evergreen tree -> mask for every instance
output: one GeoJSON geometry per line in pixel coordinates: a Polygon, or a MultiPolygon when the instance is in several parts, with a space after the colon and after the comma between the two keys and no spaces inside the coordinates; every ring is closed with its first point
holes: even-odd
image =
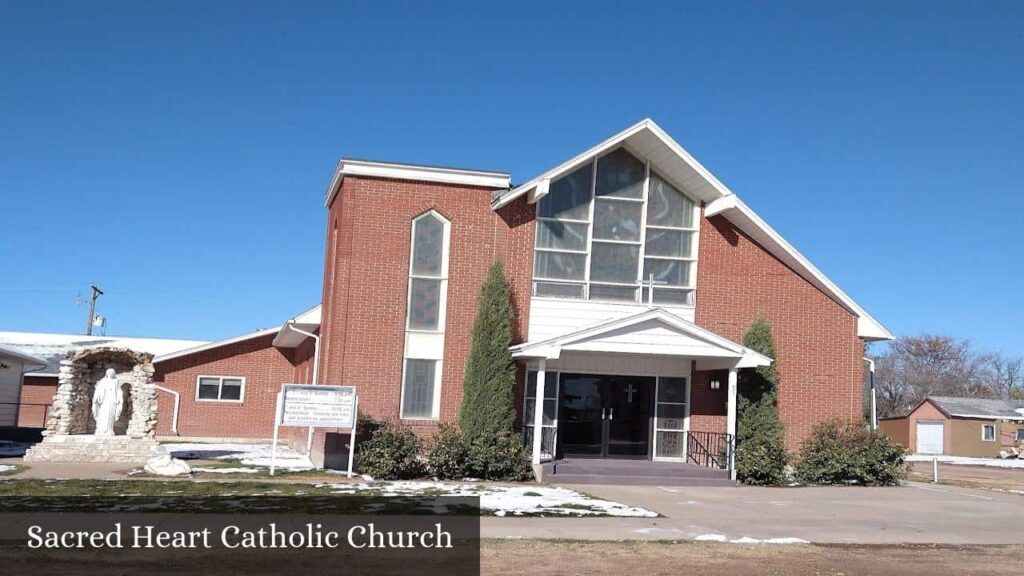
{"type": "MultiPolygon", "coordinates": [[[[748,484],[775,485],[784,482],[787,457],[784,447],[784,429],[777,410],[777,375],[774,364],[742,371],[739,378],[736,447],[736,465],[738,480],[748,484]]],[[[743,339],[743,345],[775,360],[776,353],[770,325],[765,317],[759,316],[748,330],[743,339]]]]}
{"type": "Polygon", "coordinates": [[[492,266],[478,298],[478,310],[473,326],[471,350],[467,361],[463,385],[463,397],[459,418],[461,431],[467,440],[513,433],[515,420],[514,393],[516,370],[509,348],[511,344],[514,313],[510,298],[510,291],[501,262],[496,261],[492,266]]]}

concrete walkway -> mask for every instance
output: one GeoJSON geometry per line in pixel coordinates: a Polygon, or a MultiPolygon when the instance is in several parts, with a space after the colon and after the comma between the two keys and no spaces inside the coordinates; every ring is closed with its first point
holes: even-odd
{"type": "Polygon", "coordinates": [[[979,544],[1024,544],[1024,496],[952,487],[913,483],[897,488],[812,487],[808,488],[760,488],[568,486],[595,496],[656,511],[665,517],[652,519],[614,518],[575,519],[483,518],[482,535],[487,538],[611,540],[692,540],[698,537],[759,540],[796,538],[816,543],[892,544],[901,543],[979,544]]]}

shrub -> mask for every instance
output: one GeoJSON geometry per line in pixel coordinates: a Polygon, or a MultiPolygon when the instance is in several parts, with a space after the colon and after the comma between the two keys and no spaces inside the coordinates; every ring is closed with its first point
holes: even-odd
{"type": "Polygon", "coordinates": [[[885,486],[897,484],[909,475],[909,466],[904,462],[905,450],[883,432],[869,430],[859,424],[838,420],[833,420],[818,425],[807,440],[802,444],[795,470],[797,479],[808,484],[852,484],[870,486],[885,486]]]}
{"type": "Polygon", "coordinates": [[[522,481],[531,479],[533,475],[528,456],[520,435],[514,433],[506,432],[490,437],[463,438],[467,442],[468,456],[467,475],[481,479],[501,481],[522,481]]]}
{"type": "Polygon", "coordinates": [[[737,479],[746,484],[771,486],[784,484],[786,480],[785,468],[789,457],[783,448],[783,429],[778,417],[773,395],[763,397],[756,403],[742,402],[738,417],[746,424],[746,433],[741,435],[739,429],[735,459],[737,479]]]}
{"type": "Polygon", "coordinates": [[[501,262],[494,262],[479,294],[476,314],[473,325],[471,347],[467,360],[463,385],[463,397],[459,415],[459,424],[463,434],[468,438],[487,437],[513,431],[516,416],[514,394],[516,367],[509,348],[512,342],[512,328],[514,312],[510,297],[510,291],[501,262]]]}
{"type": "Polygon", "coordinates": [[[442,426],[434,437],[428,450],[427,457],[429,473],[437,478],[460,480],[469,477],[485,480],[502,481],[522,481],[532,478],[532,471],[525,448],[519,435],[510,433],[503,433],[495,436],[470,438],[449,426],[442,426]]]}
{"type": "Polygon", "coordinates": [[[418,457],[422,443],[411,430],[384,423],[374,430],[370,439],[358,444],[358,467],[361,472],[376,479],[389,480],[416,478],[423,475],[423,466],[418,457]]]}
{"type": "MultiPolygon", "coordinates": [[[[738,480],[746,484],[763,485],[782,485],[786,481],[785,469],[788,459],[784,446],[784,430],[777,408],[777,377],[774,364],[741,372],[738,393],[736,448],[735,463],[738,480]]],[[[757,318],[745,335],[743,341],[745,346],[774,359],[776,354],[770,325],[763,316],[757,318]]]]}
{"type": "Polygon", "coordinates": [[[469,476],[467,469],[469,462],[469,449],[463,437],[456,428],[446,425],[442,425],[432,440],[427,452],[427,465],[429,473],[436,478],[452,480],[461,480],[469,476]]]}

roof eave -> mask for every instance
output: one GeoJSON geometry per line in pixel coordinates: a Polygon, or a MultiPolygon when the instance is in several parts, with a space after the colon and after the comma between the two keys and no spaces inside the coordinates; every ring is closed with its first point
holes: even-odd
{"type": "Polygon", "coordinates": [[[494,191],[508,189],[511,185],[511,175],[507,173],[468,169],[443,167],[342,158],[337,165],[325,195],[325,206],[329,207],[336,195],[345,176],[356,176],[448,184],[482,188],[494,191]]]}
{"type": "Polygon", "coordinates": [[[748,206],[733,194],[715,201],[705,207],[705,217],[721,215],[750,235],[784,263],[792,268],[806,280],[853,314],[858,317],[857,336],[868,341],[893,340],[895,336],[842,290],[748,206]]]}
{"type": "Polygon", "coordinates": [[[493,199],[491,204],[492,210],[498,210],[520,197],[533,191],[545,181],[557,178],[590,161],[595,157],[625,144],[628,140],[644,131],[649,131],[665,148],[673,153],[707,184],[714,193],[702,195],[699,200],[706,202],[734,193],[729,189],[650,118],[646,118],[557,166],[541,174],[527,182],[508,191],[493,199]]]}

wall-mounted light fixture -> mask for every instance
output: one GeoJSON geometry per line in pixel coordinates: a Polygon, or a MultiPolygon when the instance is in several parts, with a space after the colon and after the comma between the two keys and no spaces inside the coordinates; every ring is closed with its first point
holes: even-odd
{"type": "Polygon", "coordinates": [[[720,381],[716,379],[717,380],[711,380],[710,383],[710,389],[713,390],[719,390],[720,388],[720,381]]]}

